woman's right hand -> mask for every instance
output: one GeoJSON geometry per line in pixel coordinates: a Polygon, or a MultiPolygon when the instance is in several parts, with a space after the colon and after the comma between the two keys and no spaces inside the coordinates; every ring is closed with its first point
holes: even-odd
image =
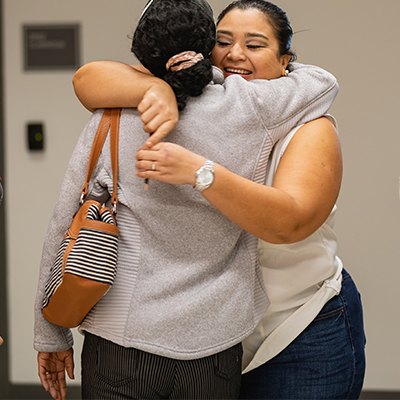
{"type": "Polygon", "coordinates": [[[144,124],[143,130],[152,135],[146,142],[147,147],[151,148],[167,135],[175,126],[180,118],[175,95],[170,86],[163,81],[161,81],[154,84],[145,94],[142,100],[139,104],[137,108],[141,115],[141,119],[144,124]]]}
{"type": "Polygon", "coordinates": [[[73,84],[76,95],[83,105],[92,112],[98,108],[137,108],[141,114],[145,132],[153,135],[147,142],[147,147],[152,147],[169,133],[178,121],[179,115],[175,94],[170,86],[163,80],[155,77],[141,66],[134,66],[112,61],[96,61],[84,65],[74,74],[73,84]]]}

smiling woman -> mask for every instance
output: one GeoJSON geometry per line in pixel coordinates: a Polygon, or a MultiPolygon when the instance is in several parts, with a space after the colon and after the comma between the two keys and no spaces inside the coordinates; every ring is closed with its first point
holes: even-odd
{"type": "Polygon", "coordinates": [[[218,17],[217,30],[217,42],[212,54],[215,65],[224,72],[225,77],[237,74],[247,80],[260,79],[275,79],[288,74],[286,68],[289,63],[295,61],[296,56],[290,49],[293,32],[286,15],[280,8],[270,2],[252,1],[231,3],[218,17]]]}
{"type": "MultiPolygon", "coordinates": [[[[95,306],[81,324],[80,331],[85,333],[82,357],[82,397],[97,399],[124,398],[237,398],[239,394],[242,351],[241,341],[251,333],[269,305],[257,260],[257,239],[209,203],[206,193],[218,194],[220,185],[236,178],[268,192],[275,190],[263,186],[267,161],[273,144],[293,126],[320,116],[328,110],[338,91],[336,78],[317,67],[296,65],[288,77],[251,83],[237,76],[223,80],[222,71],[212,65],[211,52],[215,44],[216,26],[211,8],[205,0],[155,0],[150,2],[133,35],[132,51],[153,76],[135,71],[142,84],[135,84],[135,92],[142,86],[140,98],[147,95],[149,87],[144,88],[143,81],[172,95],[171,105],[180,108],[180,120],[168,137],[170,143],[159,143],[172,157],[183,150],[189,164],[178,164],[176,181],[165,183],[172,174],[162,175],[167,168],[156,144],[149,157],[136,162],[134,155],[149,137],[143,130],[145,105],[122,110],[119,131],[118,224],[121,240],[118,250],[118,272],[112,288],[95,306]],[[135,176],[136,168],[153,180],[149,191],[143,191],[143,181],[135,176]]],[[[79,203],[80,180],[84,178],[92,141],[103,111],[97,109],[82,133],[73,153],[45,241],[36,302],[34,347],[38,352],[38,369],[42,384],[55,398],[66,397],[65,370],[73,376],[71,331],[44,321],[41,309],[45,284],[62,238],[79,203]]],[[[110,201],[108,170],[112,167],[108,140],[92,176],[88,197],[101,203],[110,201]]],[[[95,78],[95,88],[102,89],[102,83],[95,78]]],[[[255,205],[264,203],[255,198],[255,205]]]]}
{"type": "MultiPolygon", "coordinates": [[[[365,368],[362,310],[357,288],[336,254],[336,237],[332,229],[337,210],[335,203],[340,189],[342,169],[341,151],[334,118],[327,116],[282,132],[279,140],[272,127],[286,129],[282,119],[284,113],[315,86],[316,81],[310,82],[303,93],[300,87],[304,77],[298,80],[286,101],[281,86],[294,79],[300,64],[289,64],[296,59],[290,48],[293,33],[286,15],[279,7],[265,0],[238,0],[227,7],[218,19],[217,43],[212,53],[217,72],[226,78],[221,88],[215,82],[204,92],[211,95],[211,89],[222,92],[237,85],[245,89],[228,101],[227,107],[218,111],[216,99],[209,98],[202,113],[207,119],[207,127],[194,128],[200,114],[189,117],[190,106],[179,114],[180,122],[167,138],[170,143],[149,144],[137,151],[136,176],[152,179],[152,187],[160,182],[192,188],[198,181],[196,170],[200,173],[210,163],[214,179],[202,188],[201,196],[238,226],[259,238],[257,255],[266,289],[271,304],[256,328],[243,342],[243,372],[240,398],[248,399],[311,399],[358,398],[362,386],[365,368]],[[247,140],[253,140],[258,131],[256,125],[260,120],[267,129],[271,145],[275,144],[267,169],[260,169],[261,182],[247,179],[229,167],[232,157],[237,161],[244,152],[237,141],[247,135],[247,140]],[[189,146],[178,146],[176,132],[182,132],[179,141],[195,135],[195,142],[205,145],[201,153],[189,146]],[[255,106],[261,112],[255,117],[251,117],[241,127],[238,120],[250,116],[255,106]],[[178,130],[190,119],[191,127],[187,132],[178,130]],[[269,90],[273,95],[268,104],[263,97],[269,90]],[[205,136],[211,132],[219,132],[210,139],[205,136]],[[228,150],[233,143],[236,150],[228,150]],[[220,122],[222,128],[215,130],[220,122]]],[[[132,67],[94,63],[77,72],[82,82],[75,86],[78,95],[96,88],[96,95],[92,96],[90,107],[119,106],[134,107],[135,103],[128,99],[142,80],[132,67]]],[[[162,121],[163,110],[158,107],[161,97],[150,86],[138,108],[147,132],[155,132],[162,121]]],[[[239,162],[260,153],[257,145],[239,162]]],[[[212,250],[225,237],[226,232],[206,250],[212,250]]],[[[211,313],[215,316],[221,308],[220,302],[211,313]]],[[[235,292],[246,282],[241,280],[235,292]]],[[[163,208],[157,215],[166,214],[163,208]]],[[[235,314],[236,323],[241,313],[235,314]]],[[[231,263],[229,269],[234,274],[231,263]]],[[[201,254],[198,250],[195,259],[201,254]]]]}
{"type": "Polygon", "coordinates": [[[245,80],[264,79],[275,79],[285,75],[287,66],[290,60],[290,55],[286,54],[282,55],[280,53],[279,44],[276,38],[271,25],[265,23],[266,16],[260,11],[256,9],[249,9],[245,10],[235,9],[226,15],[221,21],[218,26],[217,33],[217,41],[212,54],[215,65],[221,69],[224,73],[225,78],[231,75],[241,75],[245,80]]]}

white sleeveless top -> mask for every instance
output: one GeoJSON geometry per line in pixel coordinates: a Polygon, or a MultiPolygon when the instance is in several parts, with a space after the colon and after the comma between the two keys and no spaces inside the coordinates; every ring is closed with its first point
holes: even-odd
{"type": "MultiPolygon", "coordinates": [[[[291,343],[312,321],[327,302],[341,291],[342,261],[336,256],[337,242],[333,228],[337,207],[335,205],[330,215],[321,227],[305,240],[291,244],[271,244],[259,239],[258,255],[266,288],[271,304],[251,336],[244,340],[243,374],[263,364],[275,356],[291,343]]],[[[267,171],[265,184],[271,186],[280,160],[290,141],[301,126],[297,126],[289,134],[277,142],[272,153],[267,171]]],[[[337,127],[336,119],[327,115],[330,121],[337,127]]]]}

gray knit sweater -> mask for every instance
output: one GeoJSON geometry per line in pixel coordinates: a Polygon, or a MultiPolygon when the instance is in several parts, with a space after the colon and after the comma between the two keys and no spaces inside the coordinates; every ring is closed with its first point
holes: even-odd
{"type": "MultiPolygon", "coordinates": [[[[143,190],[143,180],[135,176],[135,153],[149,136],[143,131],[139,114],[133,109],[123,109],[121,117],[118,192],[119,203],[117,217],[120,234],[117,277],[112,288],[91,311],[82,324],[81,328],[118,344],[177,359],[194,359],[219,352],[243,340],[253,331],[269,304],[256,259],[257,238],[243,231],[207,202],[201,194],[188,185],[173,185],[151,180],[148,193],[143,190]]],[[[185,110],[181,113],[179,122],[167,139],[220,164],[237,174],[262,184],[269,155],[273,145],[295,125],[319,117],[327,111],[337,94],[338,86],[334,76],[316,67],[295,64],[294,70],[286,77],[270,81],[258,80],[247,82],[239,77],[231,76],[223,84],[221,71],[214,69],[214,82],[206,87],[202,96],[190,99],[185,110]]],[[[91,144],[103,111],[99,109],[91,118],[81,135],[71,158],[54,212],[51,219],[44,245],[35,311],[35,329],[34,348],[39,351],[61,351],[73,346],[71,331],[45,321],[41,313],[44,286],[60,242],[76,211],[91,144]]],[[[92,179],[89,197],[108,202],[112,188],[109,141],[107,140],[92,179]]]]}

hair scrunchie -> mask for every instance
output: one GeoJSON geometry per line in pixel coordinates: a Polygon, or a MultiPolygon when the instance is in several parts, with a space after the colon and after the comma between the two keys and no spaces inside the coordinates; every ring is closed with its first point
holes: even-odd
{"type": "Polygon", "coordinates": [[[166,64],[166,69],[169,71],[174,72],[182,70],[190,67],[196,64],[200,61],[204,59],[203,54],[192,51],[185,51],[174,56],[170,58],[166,64]]]}

